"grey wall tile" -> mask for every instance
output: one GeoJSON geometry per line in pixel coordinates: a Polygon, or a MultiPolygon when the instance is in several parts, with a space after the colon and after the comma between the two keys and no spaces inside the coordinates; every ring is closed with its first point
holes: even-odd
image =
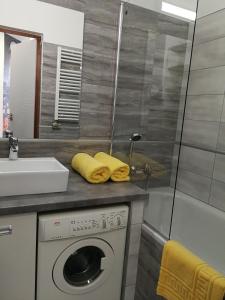
{"type": "Polygon", "coordinates": [[[56,85],[57,63],[57,51],[58,45],[47,43],[43,43],[43,52],[42,75],[42,79],[41,102],[41,108],[39,132],[39,137],[42,139],[78,139],[80,135],[79,124],[75,123],[66,123],[60,122],[61,124],[60,128],[55,131],[52,127],[52,123],[54,119],[55,111],[55,103],[56,85]]]}
{"type": "Polygon", "coordinates": [[[224,95],[200,95],[198,96],[189,96],[188,95],[186,104],[185,117],[186,119],[202,121],[210,121],[219,122],[221,117],[221,111],[222,111],[224,95]]]}
{"type": "Polygon", "coordinates": [[[125,288],[124,294],[122,300],[134,300],[135,294],[135,290],[136,286],[134,285],[130,286],[125,287],[125,288]]]}
{"type": "Polygon", "coordinates": [[[146,232],[142,230],[141,246],[140,250],[139,259],[139,263],[137,279],[137,286],[136,291],[135,300],[145,300],[149,299],[154,300],[159,300],[164,299],[156,295],[156,289],[159,276],[161,260],[162,255],[163,245],[155,238],[153,233],[151,234],[146,232]]]}
{"type": "Polygon", "coordinates": [[[206,16],[215,12],[219,10],[221,10],[225,8],[225,5],[223,1],[219,0],[213,0],[215,1],[207,0],[201,0],[199,1],[198,12],[198,18],[200,18],[206,16]]]}
{"type": "Polygon", "coordinates": [[[206,43],[200,44],[196,44],[193,49],[191,68],[193,70],[201,69],[214,67],[223,66],[225,65],[225,38],[220,38],[222,39],[217,39],[206,43]]]}
{"type": "Polygon", "coordinates": [[[131,207],[131,224],[133,225],[138,224],[142,224],[143,220],[144,206],[144,201],[133,201],[131,207]]]}
{"type": "Polygon", "coordinates": [[[220,210],[225,211],[225,184],[224,182],[216,181],[218,180],[213,180],[212,183],[210,198],[210,205],[211,205],[215,207],[220,210]]]}
{"type": "Polygon", "coordinates": [[[215,154],[213,152],[205,151],[198,149],[193,148],[191,147],[181,146],[180,159],[179,163],[179,167],[188,171],[190,171],[197,174],[208,177],[212,177],[213,171],[214,162],[215,158],[215,154]]]}
{"type": "MultiPolygon", "coordinates": [[[[91,155],[93,155],[97,152],[101,151],[105,152],[109,152],[110,142],[109,140],[92,140],[94,139],[86,140],[77,140],[32,140],[34,141],[28,140],[24,140],[19,142],[19,157],[55,157],[60,161],[65,164],[70,164],[72,158],[76,153],[81,152],[85,152],[91,155]]],[[[8,141],[2,141],[0,144],[0,157],[8,157],[8,141]]]]}
{"type": "Polygon", "coordinates": [[[143,8],[138,6],[128,5],[127,8],[128,13],[127,14],[125,18],[125,22],[124,26],[129,28],[133,28],[138,29],[143,31],[147,29],[148,29],[154,32],[157,31],[157,14],[153,11],[147,10],[143,8]]]}
{"type": "Polygon", "coordinates": [[[191,24],[189,29],[189,27],[189,23],[178,19],[171,16],[171,17],[164,14],[159,14],[158,26],[158,30],[163,34],[167,35],[168,36],[172,36],[186,40],[188,39],[189,30],[190,28],[191,30],[191,24]]]}
{"type": "Polygon", "coordinates": [[[199,12],[196,26],[195,41],[193,52],[190,79],[186,107],[182,141],[184,144],[181,148],[179,170],[177,184],[177,189],[197,199],[205,202],[221,210],[225,211],[225,203],[224,199],[225,189],[225,155],[216,153],[218,151],[225,152],[225,108],[224,104],[225,76],[225,2],[218,0],[214,2],[208,0],[199,0],[199,12]]]}
{"type": "Polygon", "coordinates": [[[52,126],[39,126],[39,136],[43,139],[65,139],[69,140],[74,139],[79,139],[80,134],[80,130],[79,126],[75,125],[73,127],[67,126],[63,126],[58,129],[53,129],[52,126]]]}
{"type": "MultiPolygon", "coordinates": [[[[151,141],[156,141],[158,140],[170,142],[174,142],[176,137],[177,121],[177,119],[175,118],[160,117],[160,113],[155,112],[157,111],[152,111],[150,110],[148,118],[147,126],[147,130],[145,130],[145,136],[146,134],[148,140],[151,141]]],[[[165,112],[166,115],[170,114],[165,112]]]]}
{"type": "MultiPolygon", "coordinates": [[[[82,85],[83,92],[81,96],[81,113],[80,117],[81,127],[80,135],[82,138],[95,137],[107,138],[111,136],[111,122],[113,98],[112,89],[114,85],[115,59],[117,44],[117,28],[120,5],[120,0],[42,0],[42,1],[85,12],[84,41],[84,45],[82,85]],[[96,95],[96,101],[90,102],[93,100],[93,92],[92,99],[88,98],[87,85],[89,90],[95,90],[97,95],[101,95],[99,100],[96,95]],[[102,96],[104,90],[105,98],[102,96]],[[110,88],[104,89],[105,86],[110,88]],[[92,89],[89,85],[93,85],[92,89]]],[[[49,87],[53,87],[54,77],[48,83],[44,90],[45,94],[43,97],[48,110],[41,125],[49,125],[46,120],[47,116],[52,118],[54,111],[52,104],[54,103],[54,87],[50,97],[49,87]],[[48,90],[48,96],[46,93],[48,90]]],[[[48,55],[45,55],[46,65],[50,62],[48,55]]],[[[46,72],[50,72],[53,66],[46,68],[46,72]]]]}
{"type": "Polygon", "coordinates": [[[202,147],[206,149],[210,149],[214,150],[216,149],[218,133],[219,133],[219,123],[217,122],[197,121],[189,120],[185,120],[184,122],[183,137],[182,142],[191,145],[202,147]]]}
{"type": "Polygon", "coordinates": [[[225,67],[217,67],[219,68],[214,68],[206,69],[191,71],[190,76],[190,78],[188,90],[188,95],[202,95],[215,94],[220,95],[224,93],[225,89],[224,81],[225,75],[225,67]]]}
{"type": "Polygon", "coordinates": [[[142,224],[137,224],[135,225],[131,225],[130,231],[129,242],[129,250],[128,255],[134,255],[139,254],[140,242],[141,236],[141,232],[142,224]]]}
{"type": "Polygon", "coordinates": [[[136,285],[137,272],[138,266],[138,255],[133,255],[128,257],[127,266],[125,282],[125,286],[134,285],[136,285]]]}
{"type": "Polygon", "coordinates": [[[216,154],[214,170],[213,174],[213,178],[217,180],[225,182],[225,155],[221,154],[216,154]]]}
{"type": "Polygon", "coordinates": [[[105,1],[99,0],[83,0],[85,3],[85,10],[86,20],[89,22],[94,23],[96,22],[104,24],[109,24],[115,26],[117,25],[120,5],[120,0],[113,0],[115,1],[109,0],[103,0],[105,1]]]}
{"type": "Polygon", "coordinates": [[[225,152],[225,137],[224,139],[225,135],[225,124],[223,121],[221,124],[220,122],[219,135],[218,134],[217,150],[220,151],[225,152]]]}
{"type": "Polygon", "coordinates": [[[210,189],[212,180],[210,178],[204,177],[188,171],[181,169],[179,169],[177,184],[177,190],[178,190],[189,195],[207,203],[209,202],[210,189]]]}
{"type": "Polygon", "coordinates": [[[195,36],[195,39],[196,43],[201,43],[225,37],[225,10],[221,10],[204,18],[197,20],[195,36]]]}
{"type": "MultiPolygon", "coordinates": [[[[41,102],[41,115],[40,125],[46,125],[50,126],[53,120],[54,120],[55,106],[56,81],[57,67],[57,45],[48,43],[44,43],[43,46],[43,52],[42,75],[42,79],[41,102]]],[[[41,135],[40,136],[43,138],[41,135]]]]}
{"type": "Polygon", "coordinates": [[[80,117],[80,133],[82,137],[105,137],[110,138],[111,134],[111,124],[112,104],[111,100],[113,96],[113,88],[108,86],[95,85],[86,83],[83,83],[82,88],[81,114],[80,117]]]}
{"type": "Polygon", "coordinates": [[[115,137],[122,136],[125,138],[130,137],[131,133],[137,131],[137,128],[141,127],[140,126],[140,122],[142,117],[141,104],[142,91],[133,89],[132,90],[124,88],[118,88],[117,92],[117,96],[119,100],[117,103],[115,112],[114,135],[115,137]]]}
{"type": "Polygon", "coordinates": [[[100,85],[107,86],[111,86],[113,85],[113,81],[115,62],[112,60],[110,60],[106,57],[100,55],[96,53],[89,53],[85,52],[83,57],[83,61],[82,82],[87,83],[102,86],[100,85]]]}
{"type": "Polygon", "coordinates": [[[115,53],[117,45],[116,37],[117,38],[116,32],[117,34],[116,28],[110,25],[106,24],[96,23],[97,24],[89,23],[85,24],[84,40],[83,63],[83,69],[82,80],[86,83],[94,84],[96,85],[113,86],[114,82],[115,53]]]}
{"type": "Polygon", "coordinates": [[[224,100],[222,111],[221,118],[221,122],[224,122],[225,124],[225,102],[224,100]]]}
{"type": "Polygon", "coordinates": [[[98,22],[92,23],[88,23],[88,21],[85,25],[85,29],[84,40],[85,47],[84,51],[86,55],[93,53],[95,53],[104,57],[109,58],[111,61],[113,56],[114,58],[117,39],[117,33],[114,27],[108,23],[102,24],[96,23],[98,22]]]}
{"type": "MultiPolygon", "coordinates": [[[[148,144],[137,143],[134,151],[142,154],[147,158],[153,159],[165,166],[166,175],[151,181],[151,186],[160,186],[169,184],[172,165],[173,150],[177,127],[177,117],[179,108],[180,94],[182,88],[183,68],[181,67],[181,72],[169,68],[177,63],[185,65],[186,46],[180,52],[173,51],[172,47],[178,43],[185,43],[188,38],[188,23],[142,8],[132,5],[126,5],[127,11],[124,17],[119,76],[119,88],[116,106],[115,129],[115,135],[117,140],[128,140],[132,132],[141,132],[143,135],[142,141],[152,141],[148,144]]],[[[129,145],[125,146],[114,141],[114,153],[123,152],[128,153],[129,145]]],[[[144,187],[146,176],[142,176],[142,181],[139,176],[131,178],[139,185],[144,187]]]]}

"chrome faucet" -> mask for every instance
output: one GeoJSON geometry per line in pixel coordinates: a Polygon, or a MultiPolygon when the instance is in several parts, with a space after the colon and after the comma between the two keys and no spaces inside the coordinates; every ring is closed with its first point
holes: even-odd
{"type": "Polygon", "coordinates": [[[19,145],[18,144],[18,138],[14,137],[12,136],[14,135],[10,135],[9,138],[9,160],[17,160],[18,158],[19,145]]]}

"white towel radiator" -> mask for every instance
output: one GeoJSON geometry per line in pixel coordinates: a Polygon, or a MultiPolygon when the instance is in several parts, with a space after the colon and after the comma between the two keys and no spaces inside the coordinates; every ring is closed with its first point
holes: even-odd
{"type": "Polygon", "coordinates": [[[79,122],[80,110],[81,79],[82,65],[82,50],[78,49],[68,49],[58,46],[57,63],[57,71],[56,86],[55,109],[55,120],[63,122],[79,122]]]}

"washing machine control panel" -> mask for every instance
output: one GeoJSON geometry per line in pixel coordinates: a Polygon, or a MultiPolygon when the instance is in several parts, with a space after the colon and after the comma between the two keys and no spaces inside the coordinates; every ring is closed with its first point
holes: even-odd
{"type": "Polygon", "coordinates": [[[121,206],[113,208],[86,210],[81,211],[77,211],[73,213],[68,213],[56,214],[45,216],[40,217],[39,222],[39,236],[41,241],[45,241],[61,239],[79,236],[91,235],[93,234],[121,229],[127,227],[128,215],[128,206],[121,206]]]}

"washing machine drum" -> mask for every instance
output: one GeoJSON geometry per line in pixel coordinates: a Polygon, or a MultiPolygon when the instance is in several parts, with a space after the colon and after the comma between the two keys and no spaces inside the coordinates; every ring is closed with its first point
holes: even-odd
{"type": "Polygon", "coordinates": [[[82,294],[91,292],[103,284],[107,279],[112,271],[114,259],[114,253],[112,248],[106,241],[97,238],[93,239],[87,239],[81,240],[71,245],[63,251],[57,259],[53,268],[53,280],[56,287],[66,294],[82,294]]]}

